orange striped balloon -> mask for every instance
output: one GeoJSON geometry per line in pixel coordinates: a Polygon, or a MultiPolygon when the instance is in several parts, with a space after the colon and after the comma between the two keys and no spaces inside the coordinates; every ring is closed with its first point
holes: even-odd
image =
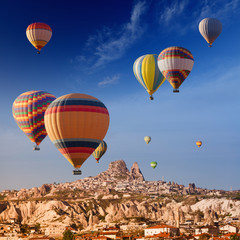
{"type": "Polygon", "coordinates": [[[101,143],[107,132],[109,125],[109,114],[105,105],[98,99],[89,95],[76,93],[72,93],[58,98],[52,102],[45,113],[44,119],[46,130],[51,140],[60,152],[75,168],[80,168],[85,161],[101,143]]]}
{"type": "Polygon", "coordinates": [[[28,39],[31,43],[38,51],[39,54],[41,50],[50,40],[52,35],[52,30],[48,24],[42,23],[36,22],[38,23],[33,23],[29,25],[26,31],[26,34],[28,39]]]}

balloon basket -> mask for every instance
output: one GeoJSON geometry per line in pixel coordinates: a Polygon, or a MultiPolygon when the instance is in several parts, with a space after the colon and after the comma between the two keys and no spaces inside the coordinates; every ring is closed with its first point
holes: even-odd
{"type": "Polygon", "coordinates": [[[73,170],[73,175],[81,175],[82,174],[81,170],[73,170]]]}
{"type": "Polygon", "coordinates": [[[152,95],[148,98],[151,100],[153,100],[154,99],[152,95]]]}
{"type": "Polygon", "coordinates": [[[179,90],[178,89],[174,89],[173,92],[175,93],[179,93],[179,90]]]}

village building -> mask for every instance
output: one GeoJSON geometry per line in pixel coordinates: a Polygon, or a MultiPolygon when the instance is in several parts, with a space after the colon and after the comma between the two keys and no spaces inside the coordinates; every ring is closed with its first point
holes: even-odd
{"type": "Polygon", "coordinates": [[[229,233],[227,232],[232,233],[237,233],[238,230],[237,227],[233,226],[229,224],[222,226],[220,228],[221,233],[229,233]]]}
{"type": "Polygon", "coordinates": [[[145,237],[150,236],[151,236],[161,233],[168,233],[172,236],[178,235],[177,234],[179,231],[180,230],[176,227],[175,227],[168,225],[162,224],[164,225],[157,225],[144,229],[144,235],[145,237]]]}

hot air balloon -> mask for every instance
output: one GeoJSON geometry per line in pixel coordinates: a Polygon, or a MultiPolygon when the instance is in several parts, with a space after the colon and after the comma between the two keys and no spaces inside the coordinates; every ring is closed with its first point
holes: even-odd
{"type": "Polygon", "coordinates": [[[46,130],[52,142],[67,160],[73,165],[75,169],[72,174],[77,175],[81,174],[81,170],[79,169],[85,161],[94,151],[102,141],[106,134],[109,126],[109,114],[105,105],[98,99],[89,95],[77,93],[72,93],[58,98],[50,104],[45,114],[44,118],[46,130]]]}
{"type": "Polygon", "coordinates": [[[44,114],[47,108],[50,104],[56,97],[46,92],[42,91],[29,91],[24,93],[17,97],[13,104],[12,110],[13,116],[17,124],[22,131],[27,135],[30,140],[36,144],[33,150],[41,150],[38,146],[47,135],[46,130],[44,124],[44,114]]]}
{"type": "Polygon", "coordinates": [[[196,144],[198,147],[201,147],[202,143],[202,141],[197,141],[196,144]]]}
{"type": "Polygon", "coordinates": [[[174,89],[173,92],[179,92],[179,90],[178,89],[183,82],[189,74],[191,72],[194,62],[193,56],[190,51],[184,48],[173,46],[175,47],[171,47],[167,48],[160,53],[158,57],[158,66],[160,70],[165,77],[167,79],[174,89]]]}
{"type": "Polygon", "coordinates": [[[151,137],[149,136],[145,136],[144,139],[147,144],[149,144],[150,140],[151,142],[151,137]]]}
{"type": "Polygon", "coordinates": [[[150,164],[153,169],[156,168],[157,164],[157,162],[153,162],[155,161],[151,162],[150,164]]]}
{"type": "Polygon", "coordinates": [[[105,141],[102,141],[99,145],[95,150],[92,155],[93,155],[97,162],[98,164],[100,159],[103,155],[104,155],[107,149],[107,145],[105,141]]]}
{"type": "Polygon", "coordinates": [[[200,33],[207,42],[209,45],[209,47],[212,47],[213,42],[215,41],[222,31],[222,24],[218,19],[214,18],[204,18],[199,24],[199,29],[200,33]]]}
{"type": "Polygon", "coordinates": [[[36,22],[38,23],[33,23],[28,26],[26,32],[27,37],[28,39],[31,43],[38,51],[37,53],[40,54],[41,49],[50,41],[52,34],[52,30],[48,24],[42,23],[36,22]]]}
{"type": "Polygon", "coordinates": [[[133,71],[135,75],[136,78],[140,83],[147,91],[150,95],[150,100],[153,100],[152,94],[160,87],[165,80],[164,76],[162,74],[159,70],[157,66],[157,55],[155,54],[150,54],[139,57],[136,61],[135,60],[133,67],[133,71]]]}

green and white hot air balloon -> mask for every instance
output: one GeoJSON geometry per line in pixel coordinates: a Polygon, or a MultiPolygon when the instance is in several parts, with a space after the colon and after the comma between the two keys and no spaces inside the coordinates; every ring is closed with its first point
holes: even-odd
{"type": "Polygon", "coordinates": [[[150,163],[150,165],[153,169],[156,168],[157,164],[157,162],[154,162],[154,161],[150,163]]]}

